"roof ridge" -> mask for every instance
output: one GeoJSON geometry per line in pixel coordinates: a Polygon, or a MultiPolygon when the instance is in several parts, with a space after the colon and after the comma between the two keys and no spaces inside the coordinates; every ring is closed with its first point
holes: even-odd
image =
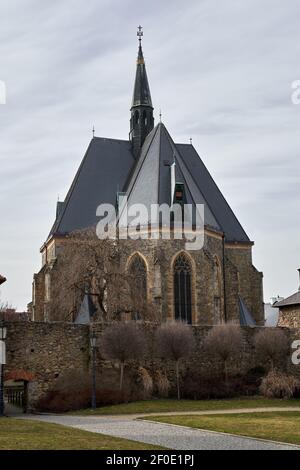
{"type": "Polygon", "coordinates": [[[136,162],[136,164],[134,167],[131,175],[129,175],[127,186],[126,190],[126,194],[128,198],[131,194],[133,188],[137,179],[144,162],[147,156],[152,143],[157,132],[159,127],[160,122],[154,128],[148,135],[146,139],[150,136],[151,132],[153,132],[153,134],[149,143],[147,149],[143,158],[141,158],[142,156],[143,148],[146,142],[145,140],[143,147],[142,145],[142,147],[140,155],[136,162]],[[131,181],[132,183],[131,188],[130,185],[131,181]],[[132,182],[133,177],[134,181],[132,182]],[[129,189],[129,193],[127,192],[129,189]]]}
{"type": "Polygon", "coordinates": [[[126,139],[113,138],[107,137],[94,136],[92,140],[95,139],[95,140],[97,139],[106,141],[105,140],[115,141],[124,142],[130,143],[130,141],[126,139]]]}

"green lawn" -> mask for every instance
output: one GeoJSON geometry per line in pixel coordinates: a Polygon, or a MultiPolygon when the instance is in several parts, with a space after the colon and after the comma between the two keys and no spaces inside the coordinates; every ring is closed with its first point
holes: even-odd
{"type": "Polygon", "coordinates": [[[60,425],[27,420],[21,420],[10,418],[0,418],[0,450],[134,450],[159,449],[159,447],[104,435],[71,428],[60,425]]]}
{"type": "Polygon", "coordinates": [[[295,412],[287,411],[285,412],[275,412],[240,414],[216,415],[197,416],[193,415],[187,416],[164,416],[150,417],[146,419],[154,421],[191,427],[246,436],[267,439],[300,445],[300,411],[295,412]]]}
{"type": "Polygon", "coordinates": [[[263,407],[274,407],[299,406],[300,410],[300,399],[283,400],[277,399],[265,399],[257,397],[249,398],[218,400],[188,400],[162,399],[141,401],[124,404],[100,407],[94,410],[88,409],[70,412],[70,414],[81,415],[96,415],[150,413],[185,411],[223,410],[228,409],[254,408],[263,407]]]}

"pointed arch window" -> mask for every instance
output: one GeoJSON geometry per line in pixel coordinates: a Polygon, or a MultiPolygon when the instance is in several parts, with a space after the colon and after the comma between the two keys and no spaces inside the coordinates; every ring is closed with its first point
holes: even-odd
{"type": "Polygon", "coordinates": [[[145,110],[143,112],[143,121],[145,128],[147,125],[147,114],[145,110]]]}
{"type": "Polygon", "coordinates": [[[130,286],[132,305],[134,313],[135,318],[138,319],[141,317],[142,311],[145,307],[147,300],[147,269],[146,264],[144,260],[139,254],[135,254],[130,261],[129,267],[128,271],[130,276],[130,286]]]}
{"type": "Polygon", "coordinates": [[[191,287],[191,279],[192,271],[191,264],[187,256],[182,253],[176,257],[173,269],[174,295],[174,300],[175,320],[182,321],[191,324],[192,322],[192,305],[191,298],[192,300],[191,287]]]}
{"type": "Polygon", "coordinates": [[[214,315],[214,323],[217,324],[222,322],[222,316],[221,295],[222,297],[221,288],[221,279],[222,279],[220,262],[217,256],[215,256],[214,261],[214,315]]]}

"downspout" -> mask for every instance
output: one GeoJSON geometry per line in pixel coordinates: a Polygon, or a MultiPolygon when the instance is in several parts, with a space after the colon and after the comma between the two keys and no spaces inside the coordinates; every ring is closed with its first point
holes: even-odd
{"type": "Polygon", "coordinates": [[[227,308],[226,289],[226,281],[225,262],[225,234],[223,234],[222,237],[222,245],[223,263],[223,288],[224,306],[224,315],[225,323],[227,323],[227,308]]]}

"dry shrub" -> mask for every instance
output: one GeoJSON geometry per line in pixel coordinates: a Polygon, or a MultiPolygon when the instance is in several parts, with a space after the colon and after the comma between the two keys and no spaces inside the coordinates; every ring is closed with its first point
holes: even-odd
{"type": "Polygon", "coordinates": [[[211,355],[222,362],[223,366],[224,380],[228,382],[228,367],[230,361],[235,361],[235,364],[238,364],[238,357],[242,350],[243,346],[243,338],[240,326],[229,323],[227,324],[214,326],[209,332],[204,342],[204,350],[211,355]]]}
{"type": "Polygon", "coordinates": [[[192,354],[195,344],[193,332],[190,326],[181,322],[162,324],[157,330],[155,334],[155,343],[157,352],[159,357],[165,360],[175,361],[177,390],[177,398],[180,399],[180,372],[179,368],[180,362],[183,358],[186,359],[192,354]]]}
{"type": "MultiPolygon", "coordinates": [[[[38,410],[50,412],[64,412],[86,408],[89,408],[91,404],[91,376],[87,373],[82,373],[74,371],[68,371],[58,378],[54,387],[45,394],[35,405],[38,410]]],[[[97,406],[111,405],[133,401],[141,398],[140,392],[131,387],[131,383],[125,383],[122,390],[117,389],[109,386],[105,387],[100,387],[100,380],[96,390],[96,398],[97,406]]]]}
{"type": "Polygon", "coordinates": [[[268,364],[271,369],[277,368],[282,364],[283,364],[289,350],[289,343],[288,339],[286,335],[282,330],[278,329],[268,328],[264,328],[255,335],[254,340],[254,344],[256,355],[259,361],[263,364],[268,364]]]}
{"type": "Polygon", "coordinates": [[[294,377],[275,370],[271,370],[268,374],[262,381],[260,388],[261,394],[267,398],[281,398],[288,399],[293,397],[299,389],[300,385],[299,381],[294,377]]]}
{"type": "Polygon", "coordinates": [[[168,397],[171,386],[170,382],[165,373],[164,374],[161,370],[157,369],[158,370],[155,370],[153,374],[154,388],[156,394],[160,397],[164,398],[168,397]]]}
{"type": "Polygon", "coordinates": [[[131,323],[116,323],[104,330],[102,337],[101,352],[104,358],[111,360],[117,360],[120,364],[120,391],[123,388],[124,370],[126,363],[131,360],[140,360],[145,353],[146,345],[146,340],[143,331],[133,322],[131,323]]]}
{"type": "Polygon", "coordinates": [[[139,367],[137,371],[137,380],[136,380],[140,390],[141,394],[144,399],[147,398],[151,397],[151,396],[153,392],[153,381],[151,376],[148,371],[148,370],[143,367],[139,367]]]}

